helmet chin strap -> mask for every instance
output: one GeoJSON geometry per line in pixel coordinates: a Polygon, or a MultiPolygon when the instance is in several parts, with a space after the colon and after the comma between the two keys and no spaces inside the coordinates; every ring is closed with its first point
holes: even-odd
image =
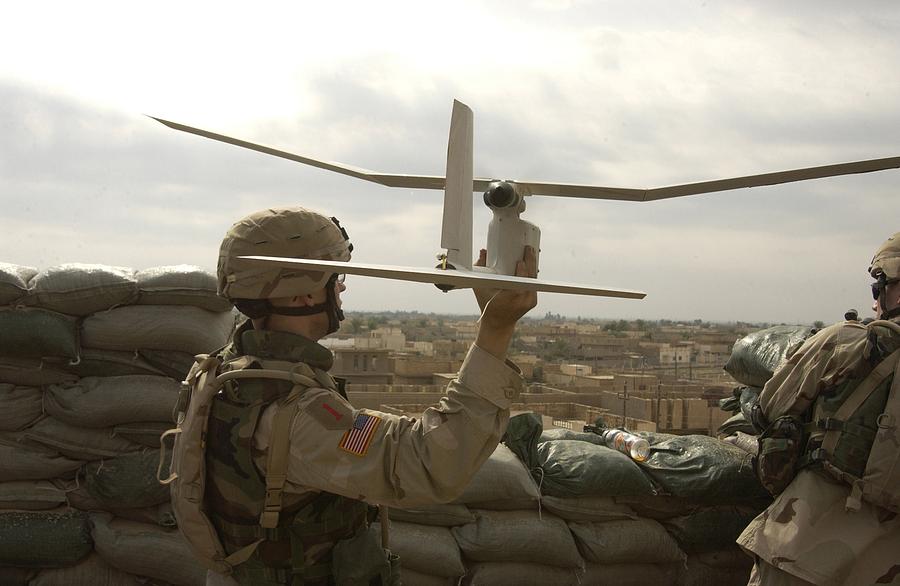
{"type": "Polygon", "coordinates": [[[299,307],[294,307],[274,306],[267,302],[268,313],[289,316],[304,316],[313,315],[321,313],[327,313],[329,323],[326,335],[338,331],[340,324],[345,318],[343,311],[338,307],[336,297],[335,288],[329,279],[329,283],[326,286],[326,301],[315,305],[299,307]]]}

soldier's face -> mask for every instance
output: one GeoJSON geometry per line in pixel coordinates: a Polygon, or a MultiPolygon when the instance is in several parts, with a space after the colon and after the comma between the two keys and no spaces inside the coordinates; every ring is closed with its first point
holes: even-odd
{"type": "Polygon", "coordinates": [[[900,281],[887,284],[884,290],[884,296],[879,296],[879,298],[874,301],[872,308],[876,315],[879,316],[885,311],[889,311],[900,305],[900,281]],[[884,298],[886,302],[886,307],[881,307],[881,299],[884,298]]]}

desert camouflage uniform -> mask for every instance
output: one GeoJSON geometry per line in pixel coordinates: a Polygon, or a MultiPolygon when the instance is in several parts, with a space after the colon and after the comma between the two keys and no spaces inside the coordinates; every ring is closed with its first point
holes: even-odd
{"type": "MultiPolygon", "coordinates": [[[[738,544],[758,558],[750,584],[808,584],[827,585],[900,584],[900,519],[897,514],[863,501],[858,511],[849,511],[844,507],[851,492],[849,484],[838,481],[814,465],[801,470],[767,510],[751,522],[738,539],[738,544]]],[[[768,382],[760,396],[760,407],[770,422],[790,411],[798,414],[812,409],[819,394],[852,387],[847,381],[862,379],[872,368],[870,357],[873,349],[867,338],[867,329],[856,322],[843,322],[825,329],[809,339],[768,382]]],[[[888,351],[896,349],[897,337],[891,339],[894,345],[888,351]]],[[[887,394],[882,394],[880,399],[883,407],[887,394]]]]}
{"type": "MultiPolygon", "coordinates": [[[[295,411],[291,421],[284,511],[304,510],[318,494],[332,497],[326,506],[346,509],[347,527],[353,528],[362,522],[353,503],[410,506],[451,501],[458,496],[495,448],[507,425],[510,405],[523,390],[523,379],[517,370],[473,344],[455,381],[451,382],[439,404],[426,410],[420,420],[352,406],[326,371],[332,366],[333,356],[328,349],[302,336],[284,332],[254,330],[248,321],[236,332],[234,343],[219,355],[226,364],[243,361],[243,368],[254,368],[254,360],[296,363],[324,384],[306,391],[289,407],[295,411]],[[356,422],[366,421],[369,427],[356,431],[359,443],[347,443],[356,422]]],[[[257,538],[248,528],[246,535],[226,521],[246,519],[255,527],[259,511],[243,510],[252,505],[259,509],[262,498],[218,499],[217,494],[246,494],[236,462],[243,462],[250,454],[256,467],[265,474],[274,417],[279,407],[273,402],[259,412],[252,438],[246,437],[248,451],[230,448],[248,434],[240,429],[216,431],[215,426],[227,428],[227,421],[236,421],[245,408],[235,400],[233,419],[224,414],[225,403],[241,398],[225,389],[214,405],[207,459],[209,466],[207,496],[217,528],[229,554],[257,538]],[[218,433],[221,446],[215,446],[218,433]]],[[[326,562],[335,541],[348,535],[326,535],[318,529],[306,550],[307,564],[326,562]]],[[[235,584],[230,578],[210,573],[207,584],[235,584]]],[[[253,384],[274,386],[283,381],[258,381],[253,384]]]]}

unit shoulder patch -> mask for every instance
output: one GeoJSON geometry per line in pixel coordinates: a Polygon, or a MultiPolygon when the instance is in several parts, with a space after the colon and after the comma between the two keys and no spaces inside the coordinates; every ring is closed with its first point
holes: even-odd
{"type": "Polygon", "coordinates": [[[364,413],[360,413],[354,418],[352,427],[346,431],[339,444],[339,448],[345,451],[360,457],[365,456],[373,438],[376,430],[381,422],[381,418],[374,415],[364,413]]]}
{"type": "Polygon", "coordinates": [[[353,416],[352,407],[334,392],[327,391],[325,392],[317,393],[305,407],[305,411],[318,423],[328,430],[338,430],[350,428],[353,424],[353,416]]]}

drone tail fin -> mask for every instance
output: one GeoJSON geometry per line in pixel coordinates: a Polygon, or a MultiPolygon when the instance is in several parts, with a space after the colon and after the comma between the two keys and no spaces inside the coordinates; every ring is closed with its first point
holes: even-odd
{"type": "Polygon", "coordinates": [[[449,135],[441,242],[441,246],[447,250],[447,261],[455,267],[467,269],[472,269],[473,179],[473,114],[471,109],[461,102],[454,100],[449,135]]]}

